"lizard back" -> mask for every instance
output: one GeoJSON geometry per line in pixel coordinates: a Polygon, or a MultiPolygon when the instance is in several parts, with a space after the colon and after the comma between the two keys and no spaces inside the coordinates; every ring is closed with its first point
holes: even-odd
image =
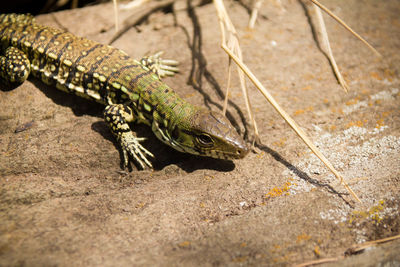
{"type": "Polygon", "coordinates": [[[139,62],[129,57],[126,53],[119,49],[77,36],[63,30],[37,24],[32,15],[2,14],[0,18],[0,33],[2,49],[11,46],[18,48],[26,54],[31,64],[31,73],[47,84],[54,85],[59,89],[67,92],[74,93],[82,97],[91,99],[104,104],[129,103],[137,113],[139,121],[150,125],[154,119],[154,111],[158,112],[156,118],[170,119],[174,109],[185,109],[185,102],[155,75],[153,71],[145,69],[139,62]]]}

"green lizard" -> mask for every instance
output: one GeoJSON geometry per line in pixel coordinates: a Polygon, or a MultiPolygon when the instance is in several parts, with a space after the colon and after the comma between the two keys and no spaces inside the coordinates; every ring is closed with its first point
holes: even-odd
{"type": "MultiPolygon", "coordinates": [[[[131,58],[121,50],[86,39],[78,37],[66,31],[37,24],[32,15],[2,14],[0,18],[0,47],[3,54],[0,58],[0,76],[9,83],[23,83],[30,74],[40,79],[46,84],[55,85],[58,89],[91,99],[106,105],[104,112],[105,120],[118,142],[122,150],[122,159],[123,167],[128,166],[130,156],[143,168],[153,166],[147,158],[154,156],[139,143],[144,139],[135,136],[128,123],[135,122],[148,124],[158,139],[179,151],[198,155],[224,159],[234,159],[243,158],[249,151],[247,145],[223,115],[191,104],[181,98],[156,75],[153,68],[146,66],[146,60],[139,62],[131,58]]],[[[164,74],[170,71],[167,65],[164,74]]]]}

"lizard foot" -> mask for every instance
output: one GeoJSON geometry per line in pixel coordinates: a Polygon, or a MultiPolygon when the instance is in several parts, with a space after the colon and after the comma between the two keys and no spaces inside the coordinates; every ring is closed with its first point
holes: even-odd
{"type": "Polygon", "coordinates": [[[160,56],[164,53],[161,51],[155,54],[155,55],[143,57],[140,61],[140,64],[145,67],[153,71],[160,79],[166,76],[171,76],[175,75],[175,73],[179,72],[179,70],[176,66],[180,63],[179,62],[174,60],[162,59],[160,56]]]}
{"type": "Polygon", "coordinates": [[[125,169],[128,165],[129,159],[129,155],[144,169],[147,167],[152,168],[152,164],[147,158],[147,156],[154,158],[154,155],[141,145],[140,142],[146,139],[144,138],[140,138],[136,137],[130,132],[126,132],[119,137],[119,141],[122,149],[123,157],[123,166],[125,169]]]}

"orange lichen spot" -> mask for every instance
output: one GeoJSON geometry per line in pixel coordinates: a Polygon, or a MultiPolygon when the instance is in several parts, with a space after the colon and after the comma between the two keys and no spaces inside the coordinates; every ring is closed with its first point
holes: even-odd
{"type": "Polygon", "coordinates": [[[382,79],[382,77],[376,72],[370,72],[370,76],[375,79],[381,81],[382,79]]]}
{"type": "Polygon", "coordinates": [[[298,111],[297,109],[294,113],[294,116],[300,115],[306,112],[304,111],[306,110],[300,109],[298,111]]]}
{"type": "Polygon", "coordinates": [[[135,205],[136,208],[141,208],[145,206],[145,203],[143,202],[141,202],[135,205]]]}
{"type": "Polygon", "coordinates": [[[196,93],[188,93],[184,95],[184,98],[191,98],[196,96],[196,93]]]}
{"type": "Polygon", "coordinates": [[[344,104],[346,104],[348,106],[356,104],[359,100],[356,98],[353,99],[348,101],[344,104]]]}
{"type": "Polygon", "coordinates": [[[293,115],[295,116],[300,115],[306,112],[311,112],[315,109],[314,108],[313,106],[309,106],[304,109],[300,109],[295,111],[293,115]]]}
{"type": "Polygon", "coordinates": [[[365,120],[363,121],[360,120],[356,121],[347,123],[346,127],[349,128],[354,126],[358,127],[362,127],[367,121],[365,120]]]}
{"type": "Polygon", "coordinates": [[[328,104],[329,102],[329,101],[326,97],[324,100],[323,98],[323,103],[328,104]]]}
{"type": "Polygon", "coordinates": [[[336,111],[337,113],[343,115],[344,113],[342,109],[343,108],[338,108],[336,111]]]}
{"type": "Polygon", "coordinates": [[[248,243],[244,242],[240,244],[240,247],[246,247],[248,245],[246,244],[248,243]]]}
{"type": "Polygon", "coordinates": [[[387,112],[382,112],[381,117],[384,118],[390,115],[391,113],[391,111],[385,111],[387,112]]]}
{"type": "Polygon", "coordinates": [[[309,85],[307,86],[302,88],[301,90],[306,90],[304,91],[308,90],[312,90],[313,88],[309,85]]]}
{"type": "Polygon", "coordinates": [[[381,214],[384,210],[385,206],[385,204],[384,200],[380,200],[377,205],[370,208],[369,213],[370,218],[377,224],[381,223],[384,218],[381,214]]]}
{"type": "Polygon", "coordinates": [[[290,97],[289,100],[291,102],[298,102],[299,100],[299,98],[297,97],[290,97]]]}
{"type": "Polygon", "coordinates": [[[381,119],[377,120],[375,128],[379,128],[378,129],[384,126],[385,126],[384,119],[381,119]]]}
{"type": "Polygon", "coordinates": [[[363,219],[368,217],[368,213],[365,211],[353,211],[351,218],[349,219],[349,223],[353,223],[356,219],[363,219]]]}
{"type": "Polygon", "coordinates": [[[283,86],[282,85],[281,90],[286,91],[290,89],[286,86],[283,86]]]}
{"type": "Polygon", "coordinates": [[[361,94],[368,95],[370,92],[371,91],[367,89],[363,89],[362,91],[361,89],[361,94]]]}
{"type": "Polygon", "coordinates": [[[260,159],[264,157],[265,153],[263,150],[260,154],[259,152],[256,157],[260,159]]]}
{"type": "Polygon", "coordinates": [[[320,252],[320,248],[317,246],[315,246],[313,251],[316,256],[319,257],[321,253],[320,252]]]}
{"type": "Polygon", "coordinates": [[[352,223],[356,220],[369,218],[376,224],[377,224],[381,223],[384,218],[381,213],[384,211],[385,206],[385,202],[384,200],[380,200],[376,206],[372,206],[368,211],[353,211],[353,213],[349,221],[351,223],[352,223]]]}
{"type": "Polygon", "coordinates": [[[237,97],[242,97],[242,92],[238,92],[234,95],[237,97]]]}
{"type": "Polygon", "coordinates": [[[188,241],[184,241],[178,244],[178,246],[182,248],[186,248],[190,246],[192,244],[188,241]]]}
{"type": "Polygon", "coordinates": [[[308,80],[313,80],[315,77],[313,74],[309,73],[303,75],[304,80],[310,81],[308,80]]]}
{"type": "Polygon", "coordinates": [[[233,262],[237,262],[241,263],[246,261],[248,258],[248,256],[239,256],[241,257],[236,257],[232,259],[233,262]]]}
{"type": "Polygon", "coordinates": [[[395,77],[395,71],[390,69],[385,69],[384,72],[384,77],[390,82],[392,82],[394,77],[395,77]]]}
{"type": "Polygon", "coordinates": [[[210,180],[214,179],[214,176],[210,175],[205,175],[204,178],[206,180],[210,180]]]}
{"type": "Polygon", "coordinates": [[[330,125],[329,128],[330,131],[335,131],[337,127],[336,125],[330,125]]]}
{"type": "Polygon", "coordinates": [[[284,195],[289,195],[289,191],[290,187],[292,184],[292,182],[288,181],[283,186],[279,187],[275,187],[270,190],[265,196],[266,200],[267,199],[284,195]]]}
{"type": "Polygon", "coordinates": [[[201,202],[200,205],[201,208],[205,208],[205,206],[206,206],[204,202],[201,202]]]}
{"type": "Polygon", "coordinates": [[[272,246],[274,247],[273,248],[276,250],[281,250],[281,246],[277,244],[276,244],[272,246]]]}
{"type": "Polygon", "coordinates": [[[311,236],[304,233],[299,235],[298,234],[296,241],[298,243],[302,242],[303,241],[307,241],[311,239],[311,236]]]}
{"type": "Polygon", "coordinates": [[[276,141],[272,143],[274,146],[282,147],[284,146],[287,139],[286,137],[281,137],[279,141],[276,141]]]}

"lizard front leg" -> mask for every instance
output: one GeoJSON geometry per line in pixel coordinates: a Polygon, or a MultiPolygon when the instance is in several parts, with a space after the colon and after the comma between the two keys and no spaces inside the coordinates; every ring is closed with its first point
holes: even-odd
{"type": "Polygon", "coordinates": [[[128,123],[135,120],[134,114],[130,107],[126,105],[122,104],[112,104],[105,107],[104,114],[105,120],[112,132],[116,137],[118,142],[121,147],[123,156],[123,167],[126,168],[128,164],[129,160],[129,155],[136,160],[143,169],[147,166],[152,168],[152,165],[149,161],[146,156],[154,157],[152,153],[150,152],[139,143],[146,138],[139,138],[134,135],[130,128],[128,123]]]}

